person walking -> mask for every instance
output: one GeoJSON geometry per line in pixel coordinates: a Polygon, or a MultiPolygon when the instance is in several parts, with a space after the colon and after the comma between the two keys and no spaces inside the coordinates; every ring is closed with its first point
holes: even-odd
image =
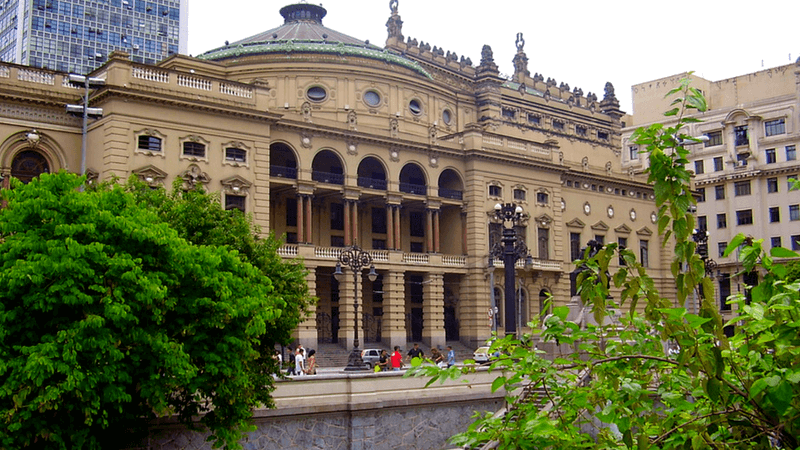
{"type": "Polygon", "coordinates": [[[290,347],[288,347],[287,363],[288,367],[287,372],[286,371],[287,376],[294,375],[295,375],[295,350],[294,350],[290,347]]]}
{"type": "Polygon", "coordinates": [[[305,372],[308,375],[316,375],[317,366],[316,363],[316,359],[315,355],[316,351],[313,349],[308,350],[308,355],[305,362],[306,367],[305,372]]]}
{"type": "Polygon", "coordinates": [[[303,376],[305,373],[305,368],[303,352],[302,348],[298,347],[296,351],[295,358],[295,376],[303,376]]]}
{"type": "Polygon", "coordinates": [[[397,371],[401,369],[403,365],[402,358],[402,354],[399,346],[395,346],[393,354],[391,356],[391,360],[392,370],[397,371]]]}
{"type": "Polygon", "coordinates": [[[447,367],[449,368],[455,365],[456,363],[455,357],[455,353],[452,346],[448,345],[447,347],[448,351],[447,356],[447,367]]]}
{"type": "Polygon", "coordinates": [[[377,365],[378,366],[380,371],[388,371],[389,369],[389,360],[390,358],[387,351],[385,350],[381,350],[379,361],[377,365]]]}
{"type": "Polygon", "coordinates": [[[409,363],[413,358],[424,358],[424,352],[419,348],[419,344],[414,342],[413,347],[413,348],[409,350],[407,354],[409,363]]]}

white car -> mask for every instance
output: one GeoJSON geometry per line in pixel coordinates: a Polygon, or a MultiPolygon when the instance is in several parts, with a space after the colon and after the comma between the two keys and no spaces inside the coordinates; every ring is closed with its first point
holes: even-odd
{"type": "Polygon", "coordinates": [[[473,358],[475,362],[481,364],[485,364],[489,362],[490,358],[490,353],[489,355],[490,347],[488,346],[483,346],[476,349],[473,354],[473,358]]]}

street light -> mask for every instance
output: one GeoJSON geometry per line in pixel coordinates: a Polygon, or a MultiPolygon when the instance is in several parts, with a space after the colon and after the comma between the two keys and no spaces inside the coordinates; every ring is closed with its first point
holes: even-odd
{"type": "Polygon", "coordinates": [[[372,258],[370,254],[354,244],[353,245],[343,250],[339,256],[337,264],[335,269],[334,276],[339,282],[343,281],[345,276],[342,270],[342,266],[348,267],[353,271],[354,283],[354,334],[353,349],[349,357],[347,367],[343,370],[348,371],[357,371],[366,370],[359,348],[359,332],[358,297],[359,290],[358,281],[358,276],[363,268],[369,265],[370,269],[368,276],[369,280],[374,282],[378,275],[372,262],[372,258]]]}
{"type": "Polygon", "coordinates": [[[89,107],[89,92],[90,88],[97,88],[105,85],[105,79],[91,77],[75,74],[69,74],[68,80],[71,85],[80,87],[84,87],[83,105],[66,105],[66,111],[69,113],[82,116],[82,133],[81,156],[81,176],[85,175],[86,171],[86,150],[87,140],[88,118],[100,118],[103,114],[102,108],[93,108],[89,107]]]}
{"type": "Polygon", "coordinates": [[[706,276],[711,276],[717,265],[716,261],[709,257],[708,246],[708,239],[710,234],[706,228],[701,228],[692,230],[692,237],[696,244],[696,252],[704,263],[705,272],[706,276]]]}
{"type": "Polygon", "coordinates": [[[516,261],[525,258],[526,266],[532,265],[532,259],[523,240],[518,240],[514,227],[523,217],[523,210],[521,206],[509,203],[503,204],[499,203],[495,205],[495,218],[503,224],[501,245],[496,245],[491,250],[490,258],[503,256],[505,279],[505,298],[504,302],[505,322],[505,335],[517,334],[517,329],[515,267],[516,261]],[[505,227],[506,223],[510,223],[511,227],[505,227]]]}

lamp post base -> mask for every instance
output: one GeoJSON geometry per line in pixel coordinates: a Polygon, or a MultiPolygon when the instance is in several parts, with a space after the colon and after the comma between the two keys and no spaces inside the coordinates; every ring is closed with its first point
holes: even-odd
{"type": "Polygon", "coordinates": [[[368,370],[362,359],[361,352],[357,347],[354,347],[348,358],[348,363],[344,370],[349,372],[350,371],[364,371],[368,370]]]}

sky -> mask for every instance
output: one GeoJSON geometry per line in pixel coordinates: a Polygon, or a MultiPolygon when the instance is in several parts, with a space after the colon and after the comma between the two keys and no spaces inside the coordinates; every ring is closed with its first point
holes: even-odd
{"type": "MultiPolygon", "coordinates": [[[[701,77],[715,81],[793,63],[800,57],[800,36],[797,25],[800,14],[800,0],[737,3],[719,0],[674,0],[668,1],[598,0],[503,0],[491,2],[440,0],[399,0],[399,13],[403,21],[402,34],[469,58],[477,66],[484,43],[492,47],[495,62],[502,74],[512,74],[516,35],[522,32],[530,71],[597,95],[601,99],[606,81],[613,83],[623,111],[632,112],[630,86],[692,70],[701,77]]],[[[280,7],[301,0],[224,0],[189,0],[188,52],[195,55],[281,25],[280,7]]],[[[389,0],[308,0],[327,9],[324,26],[383,47],[387,37],[386,22],[390,15],[389,0]]]]}

